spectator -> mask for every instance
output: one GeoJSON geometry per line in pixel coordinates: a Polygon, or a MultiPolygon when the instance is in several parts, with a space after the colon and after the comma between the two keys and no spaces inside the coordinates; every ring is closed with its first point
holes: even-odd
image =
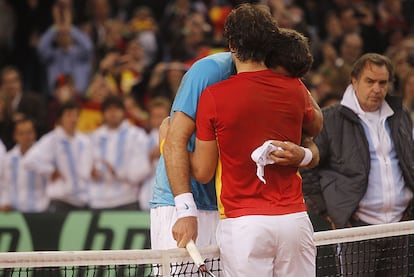
{"type": "Polygon", "coordinates": [[[81,111],[79,119],[77,128],[79,132],[85,133],[89,133],[95,130],[100,127],[103,121],[101,110],[101,104],[108,96],[116,94],[112,90],[106,79],[100,74],[96,74],[91,83],[88,89],[86,94],[87,98],[82,102],[81,107],[81,111]]]}
{"type": "Polygon", "coordinates": [[[339,58],[335,61],[336,69],[335,73],[332,73],[334,78],[330,80],[334,92],[339,93],[339,96],[342,96],[343,90],[344,92],[350,81],[349,77],[352,69],[352,66],[357,59],[361,56],[363,47],[363,41],[361,37],[358,33],[346,33],[343,37],[340,47],[339,58]],[[338,74],[335,76],[334,74],[338,74]]]}
{"type": "Polygon", "coordinates": [[[125,55],[118,51],[112,51],[108,53],[100,63],[100,72],[105,76],[111,87],[111,89],[119,95],[126,95],[130,93],[133,87],[140,83],[146,82],[147,69],[144,64],[143,61],[144,52],[141,46],[137,40],[130,40],[127,44],[125,55]]]}
{"type": "Polygon", "coordinates": [[[147,129],[148,127],[148,122],[149,116],[147,110],[142,107],[137,101],[133,95],[129,94],[130,95],[125,95],[123,98],[124,105],[126,110],[126,116],[128,119],[132,124],[142,128],[147,129]]]}
{"type": "Polygon", "coordinates": [[[192,1],[190,0],[175,0],[169,2],[166,6],[164,10],[163,19],[161,22],[161,30],[164,30],[163,37],[164,42],[169,46],[174,41],[181,36],[181,33],[184,29],[185,23],[188,16],[193,12],[200,12],[206,14],[206,8],[203,2],[199,0],[192,1]]]}
{"type": "Polygon", "coordinates": [[[36,133],[40,136],[46,132],[46,123],[45,125],[46,116],[45,101],[39,96],[32,93],[23,91],[23,85],[20,73],[14,66],[8,66],[3,68],[0,74],[0,91],[4,94],[10,115],[11,120],[26,117],[33,118],[36,129],[36,133]]]}
{"type": "Polygon", "coordinates": [[[8,1],[4,0],[0,0],[0,68],[11,62],[10,61],[10,56],[12,49],[13,34],[15,27],[15,17],[12,9],[8,1]]]}
{"type": "Polygon", "coordinates": [[[397,45],[391,51],[387,53],[391,60],[395,69],[396,79],[394,83],[397,92],[400,88],[400,83],[406,73],[412,68],[414,68],[414,36],[408,36],[397,45]]]}
{"type": "Polygon", "coordinates": [[[144,6],[138,6],[135,10],[132,18],[129,23],[137,40],[138,40],[143,49],[144,54],[143,59],[143,63],[145,67],[151,67],[157,62],[161,59],[162,51],[162,45],[160,45],[160,37],[158,33],[158,24],[153,16],[151,8],[144,6]]]}
{"type": "Polygon", "coordinates": [[[364,3],[360,5],[350,6],[350,5],[341,7],[338,12],[338,16],[340,20],[341,26],[344,34],[357,33],[360,35],[363,41],[363,50],[362,48],[363,53],[370,52],[382,53],[385,49],[384,38],[377,29],[375,23],[375,12],[373,7],[368,3],[364,3]]]}
{"type": "Polygon", "coordinates": [[[211,54],[211,50],[210,36],[212,33],[212,29],[211,25],[207,21],[203,14],[199,12],[193,12],[186,17],[183,29],[179,36],[178,36],[172,41],[170,51],[170,60],[178,60],[184,62],[188,65],[192,64],[197,60],[211,54]]]}
{"type": "Polygon", "coordinates": [[[77,132],[76,128],[79,116],[79,106],[74,102],[70,101],[65,103],[60,106],[57,114],[57,120],[58,126],[52,131],[44,135],[26,154],[23,162],[27,169],[43,175],[49,178],[48,183],[48,195],[51,200],[48,210],[51,212],[65,212],[73,210],[78,210],[86,208],[88,194],[87,187],[91,179],[92,161],[91,145],[88,137],[77,132]]]}
{"type": "Polygon", "coordinates": [[[160,157],[159,136],[159,129],[163,120],[169,115],[171,108],[171,102],[168,98],[162,97],[156,97],[152,99],[149,105],[149,140],[148,144],[149,154],[149,158],[151,166],[151,171],[149,175],[145,181],[140,191],[140,209],[150,211],[149,201],[151,200],[153,192],[153,188],[155,183],[155,177],[156,169],[160,157]]]}
{"type": "MultiPolygon", "coordinates": [[[[53,22],[52,14],[50,12],[53,5],[56,0],[51,0],[35,1],[31,0],[19,1],[12,1],[8,0],[14,10],[16,24],[16,28],[14,33],[13,48],[13,59],[17,68],[21,71],[24,90],[33,91],[39,93],[43,93],[47,91],[47,84],[44,69],[40,62],[39,56],[37,50],[40,36],[53,22]]],[[[3,26],[9,28],[8,24],[3,26]]]]}
{"type": "Polygon", "coordinates": [[[177,92],[182,78],[187,70],[187,66],[180,62],[172,62],[168,63],[164,62],[161,62],[157,64],[152,72],[150,80],[149,79],[148,89],[150,97],[157,97],[159,96],[168,98],[171,101],[173,101],[177,92]]]}
{"type": "Polygon", "coordinates": [[[316,72],[314,72],[309,75],[308,80],[309,78],[309,89],[311,93],[312,96],[318,104],[319,104],[322,99],[328,94],[332,93],[332,89],[330,85],[326,80],[326,77],[320,73],[316,72]]]}
{"type": "Polygon", "coordinates": [[[125,23],[121,21],[114,19],[110,19],[106,24],[106,30],[107,28],[104,44],[98,49],[99,53],[95,60],[96,62],[96,66],[98,67],[100,62],[108,53],[112,51],[116,51],[120,53],[124,53],[126,48],[127,41],[132,38],[130,36],[130,31],[125,23]]]}
{"type": "Polygon", "coordinates": [[[376,24],[377,29],[383,34],[387,34],[393,31],[398,29],[402,31],[403,33],[407,33],[409,29],[409,25],[407,20],[405,19],[402,8],[402,1],[398,0],[399,1],[391,0],[380,0],[377,8],[378,14],[378,18],[376,24]]]}
{"type": "MultiPolygon", "coordinates": [[[[339,56],[337,52],[332,44],[328,42],[324,42],[321,47],[322,59],[322,63],[317,67],[316,72],[313,73],[311,77],[311,82],[313,82],[313,78],[315,78],[316,83],[321,85],[325,84],[330,89],[327,91],[323,89],[323,92],[331,92],[335,93],[340,96],[342,95],[343,91],[340,87],[346,87],[349,82],[348,73],[349,69],[347,65],[344,65],[343,61],[339,56]]],[[[318,91],[319,97],[317,97],[317,101],[324,96],[321,92],[318,91]]]]}
{"type": "Polygon", "coordinates": [[[76,90],[74,82],[71,76],[62,74],[58,76],[58,77],[55,83],[54,91],[52,97],[53,97],[51,101],[49,101],[47,109],[47,125],[49,131],[54,129],[57,121],[57,114],[60,107],[64,103],[73,101],[80,105],[82,102],[82,97],[76,93],[76,90]]]}
{"type": "Polygon", "coordinates": [[[280,13],[276,11],[276,15],[280,16],[281,21],[276,17],[279,26],[282,27],[296,30],[308,38],[311,51],[312,55],[315,56],[317,55],[317,51],[320,47],[320,39],[314,29],[306,22],[305,13],[303,9],[299,6],[295,4],[289,3],[291,4],[286,4],[286,6],[282,8],[281,4],[276,5],[276,10],[281,8],[282,12],[280,13]]]}
{"type": "Polygon", "coordinates": [[[399,46],[397,51],[389,55],[395,71],[395,74],[394,87],[397,91],[400,90],[400,83],[406,73],[410,70],[411,66],[410,62],[409,64],[409,59],[407,51],[401,46],[399,46]]]}
{"type": "Polygon", "coordinates": [[[343,40],[340,46],[340,54],[341,58],[343,61],[343,63],[350,67],[352,67],[352,66],[357,59],[361,56],[363,48],[363,41],[361,36],[357,33],[349,33],[344,35],[343,40]]]}
{"type": "Polygon", "coordinates": [[[325,22],[325,24],[326,36],[324,41],[327,42],[331,43],[335,48],[335,49],[339,50],[339,47],[341,39],[342,39],[343,33],[342,27],[338,18],[336,14],[332,11],[326,15],[325,22]]]}
{"type": "MultiPolygon", "coordinates": [[[[109,4],[108,0],[90,0],[92,1],[87,1],[86,10],[89,15],[89,20],[82,25],[81,28],[91,39],[94,46],[94,67],[92,68],[97,68],[100,60],[105,56],[108,49],[108,42],[110,34],[111,8],[109,4]]],[[[122,35],[122,33],[118,31],[118,35],[122,35]]]]}
{"type": "Polygon", "coordinates": [[[414,125],[414,67],[407,72],[402,80],[400,89],[401,95],[403,98],[403,104],[404,106],[410,114],[412,120],[414,125]]]}
{"type": "Polygon", "coordinates": [[[121,97],[115,96],[109,96],[102,104],[102,112],[104,120],[104,125],[92,133],[92,142],[94,162],[94,166],[92,172],[93,181],[90,186],[89,193],[89,204],[92,209],[106,209],[135,210],[139,209],[139,205],[138,200],[140,187],[150,171],[150,166],[147,147],[148,141],[147,135],[143,129],[131,125],[125,118],[125,108],[121,97]]]}
{"type": "Polygon", "coordinates": [[[36,134],[34,122],[26,118],[18,119],[14,124],[14,137],[16,144],[13,149],[8,152],[5,158],[4,174],[4,178],[2,183],[3,187],[3,192],[0,198],[0,210],[6,211],[11,210],[26,212],[42,212],[46,210],[49,204],[49,199],[46,193],[47,183],[47,178],[31,170],[26,169],[22,164],[22,160],[29,149],[32,147],[36,140],[36,134]]]}
{"type": "MultiPolygon", "coordinates": [[[[412,136],[413,127],[407,112],[402,109],[402,98],[387,95],[393,76],[393,68],[389,59],[379,54],[367,53],[357,60],[351,74],[352,82],[346,90],[340,104],[323,110],[324,120],[322,132],[313,139],[320,151],[320,163],[315,169],[302,171],[304,193],[308,208],[327,218],[332,224],[332,228],[342,228],[396,222],[407,219],[412,207],[414,184],[414,144],[412,136]]],[[[398,259],[392,262],[384,258],[390,256],[408,257],[406,253],[391,254],[395,243],[409,243],[406,237],[384,243],[365,242],[363,246],[350,243],[341,244],[342,257],[340,272],[346,276],[356,271],[355,265],[362,266],[355,260],[359,255],[354,247],[364,247],[364,251],[371,253],[372,260],[363,264],[364,268],[358,268],[358,272],[372,272],[384,276],[407,276],[408,261],[403,260],[403,266],[394,264],[398,259]],[[380,259],[381,263],[373,262],[380,259]]],[[[404,251],[408,252],[407,246],[404,251]]]]}
{"type": "Polygon", "coordinates": [[[328,43],[323,44],[322,52],[323,56],[323,64],[318,68],[318,72],[324,75],[332,89],[332,92],[337,94],[338,96],[342,96],[343,92],[349,84],[349,78],[352,67],[352,65],[362,52],[362,39],[358,33],[346,33],[340,45],[340,52],[338,56],[332,46],[328,43]]]}
{"type": "Polygon", "coordinates": [[[213,44],[219,47],[226,48],[226,42],[223,36],[224,30],[224,26],[225,20],[232,9],[232,4],[231,6],[230,1],[220,1],[218,2],[212,3],[212,5],[209,10],[209,18],[212,25],[213,31],[213,44]]]}
{"type": "Polygon", "coordinates": [[[46,65],[48,82],[49,93],[52,93],[55,82],[60,74],[70,75],[74,81],[77,93],[84,95],[88,85],[91,72],[91,66],[93,54],[93,45],[89,37],[72,24],[71,13],[69,5],[62,1],[58,1],[53,7],[54,25],[47,30],[40,38],[38,50],[41,60],[46,65]]]}

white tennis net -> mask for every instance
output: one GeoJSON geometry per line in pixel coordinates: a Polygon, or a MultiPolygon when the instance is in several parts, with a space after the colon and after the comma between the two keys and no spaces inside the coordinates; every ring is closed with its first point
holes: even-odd
{"type": "MultiPolygon", "coordinates": [[[[113,250],[91,251],[65,251],[0,253],[0,276],[199,276],[197,269],[185,249],[172,249],[170,250],[113,250]]],[[[346,229],[316,232],[314,236],[318,251],[317,263],[317,276],[371,276],[375,271],[379,272],[377,276],[414,276],[414,264],[413,260],[414,246],[414,221],[350,228],[346,229]]],[[[206,260],[206,267],[219,277],[221,272],[218,246],[210,246],[200,249],[201,254],[206,260]]]]}

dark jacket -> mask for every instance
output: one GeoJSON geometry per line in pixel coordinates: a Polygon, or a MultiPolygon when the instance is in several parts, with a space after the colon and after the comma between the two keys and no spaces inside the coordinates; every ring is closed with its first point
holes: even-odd
{"type": "MultiPolygon", "coordinates": [[[[322,131],[314,140],[320,151],[320,163],[316,168],[302,171],[303,185],[303,192],[309,209],[323,216],[329,215],[338,229],[346,226],[349,220],[358,207],[360,201],[366,192],[370,167],[369,145],[359,118],[352,110],[339,104],[323,110],[324,124],[322,131]]],[[[412,123],[408,113],[403,110],[401,98],[397,97],[387,96],[386,100],[395,113],[387,119],[391,131],[391,135],[406,185],[414,192],[414,144],[412,136],[412,123]]]]}

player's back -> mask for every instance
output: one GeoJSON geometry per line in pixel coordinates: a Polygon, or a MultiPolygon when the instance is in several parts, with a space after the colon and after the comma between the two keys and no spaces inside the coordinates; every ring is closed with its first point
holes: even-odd
{"type": "Polygon", "coordinates": [[[265,214],[284,213],[288,211],[279,208],[287,203],[299,203],[297,208],[301,211],[303,202],[300,178],[295,167],[283,167],[272,165],[267,167],[265,173],[267,184],[263,184],[256,176],[256,164],[251,160],[250,156],[253,151],[267,140],[274,139],[300,144],[301,132],[305,111],[307,93],[306,89],[298,79],[287,78],[268,70],[241,73],[219,84],[209,87],[202,99],[211,97],[208,104],[213,104],[216,114],[212,116],[214,122],[218,144],[220,149],[220,163],[222,175],[218,179],[222,181],[221,198],[225,208],[231,208],[226,211],[226,217],[232,217],[244,214],[265,214]],[[248,201],[238,201],[243,199],[248,201]]]}

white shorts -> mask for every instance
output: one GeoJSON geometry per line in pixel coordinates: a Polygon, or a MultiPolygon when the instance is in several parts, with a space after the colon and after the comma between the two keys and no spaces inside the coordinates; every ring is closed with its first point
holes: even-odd
{"type": "Polygon", "coordinates": [[[292,214],[276,216],[245,216],[220,220],[217,232],[217,240],[220,250],[221,266],[225,277],[233,276],[241,277],[262,276],[260,277],[277,276],[290,276],[294,277],[299,276],[316,276],[316,249],[313,239],[313,227],[309,218],[306,212],[301,212],[292,214]]]}
{"type": "MultiPolygon", "coordinates": [[[[151,226],[150,224],[151,242],[151,248],[160,250],[167,249],[177,248],[177,244],[172,235],[172,228],[176,221],[176,210],[174,206],[162,206],[150,210],[151,226]]],[[[218,211],[198,210],[198,234],[196,244],[198,247],[202,247],[210,245],[216,245],[216,232],[219,219],[218,211]]]]}

